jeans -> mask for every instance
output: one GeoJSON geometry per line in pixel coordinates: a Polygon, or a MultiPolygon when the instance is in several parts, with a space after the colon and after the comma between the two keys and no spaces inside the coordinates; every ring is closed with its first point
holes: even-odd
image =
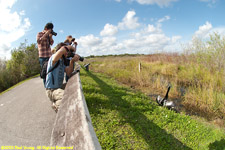
{"type": "MultiPolygon", "coordinates": [[[[42,66],[44,62],[44,61],[49,60],[49,57],[39,57],[40,68],[41,67],[42,69],[42,66]]],[[[43,82],[45,88],[45,85],[46,79],[43,79],[43,82]]]]}
{"type": "MultiPolygon", "coordinates": [[[[70,77],[66,75],[65,78],[65,79],[67,83],[70,77]]],[[[70,60],[68,58],[67,60],[67,66],[71,65],[70,64],[70,60]]],[[[73,69],[74,71],[74,66],[75,66],[73,63],[73,69]]]]}

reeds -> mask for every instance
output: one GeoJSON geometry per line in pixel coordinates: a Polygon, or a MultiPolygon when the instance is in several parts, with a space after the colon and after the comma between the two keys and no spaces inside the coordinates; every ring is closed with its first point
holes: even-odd
{"type": "Polygon", "coordinates": [[[180,103],[188,112],[201,115],[209,119],[219,118],[224,119],[225,109],[225,85],[224,87],[225,79],[225,58],[225,47],[225,40],[220,38],[216,33],[215,35],[211,37],[210,41],[206,42],[198,43],[199,45],[194,45],[191,47],[192,53],[188,54],[175,54],[177,53],[170,54],[166,53],[162,54],[144,55],[143,56],[111,57],[97,58],[92,62],[91,69],[96,71],[105,73],[121,82],[130,86],[133,88],[138,89],[148,94],[162,94],[166,91],[168,84],[172,85],[170,96],[171,98],[178,99],[180,103]],[[139,63],[141,63],[141,70],[139,73],[139,63]]]}

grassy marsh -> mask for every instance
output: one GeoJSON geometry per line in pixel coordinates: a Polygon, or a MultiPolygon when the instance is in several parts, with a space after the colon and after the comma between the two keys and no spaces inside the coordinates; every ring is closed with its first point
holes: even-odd
{"type": "Polygon", "coordinates": [[[142,93],[120,84],[110,77],[101,73],[88,72],[81,69],[81,80],[84,93],[94,128],[100,143],[103,149],[133,149],[166,150],[178,150],[183,149],[187,150],[196,149],[204,150],[211,149],[222,149],[225,145],[224,141],[225,137],[224,130],[208,125],[202,123],[182,113],[182,115],[158,106],[149,97],[142,93]]]}

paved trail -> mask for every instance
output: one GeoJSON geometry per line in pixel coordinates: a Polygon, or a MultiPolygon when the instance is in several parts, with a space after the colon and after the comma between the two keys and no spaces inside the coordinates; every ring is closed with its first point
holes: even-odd
{"type": "Polygon", "coordinates": [[[49,146],[50,138],[56,114],[51,108],[51,104],[46,95],[42,80],[38,77],[30,80],[1,95],[0,96],[0,146],[49,146]]]}

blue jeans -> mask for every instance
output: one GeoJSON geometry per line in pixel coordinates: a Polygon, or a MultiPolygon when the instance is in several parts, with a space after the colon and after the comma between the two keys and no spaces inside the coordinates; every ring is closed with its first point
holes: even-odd
{"type": "MultiPolygon", "coordinates": [[[[42,68],[42,66],[44,62],[45,61],[49,59],[49,57],[39,57],[40,68],[41,66],[42,68]]],[[[45,85],[46,79],[43,79],[43,82],[45,88],[45,85]]]]}
{"type": "MultiPolygon", "coordinates": [[[[65,79],[67,83],[70,77],[66,75],[65,78],[65,79]]],[[[68,58],[67,60],[67,64],[69,67],[70,63],[70,60],[68,58]]],[[[73,65],[73,71],[74,69],[74,63],[73,65]]]]}

